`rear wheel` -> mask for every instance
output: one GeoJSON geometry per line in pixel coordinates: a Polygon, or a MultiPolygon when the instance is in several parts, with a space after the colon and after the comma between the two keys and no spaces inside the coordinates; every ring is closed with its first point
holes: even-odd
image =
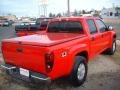
{"type": "Polygon", "coordinates": [[[73,69],[71,73],[70,80],[71,78],[71,83],[75,86],[79,86],[83,84],[86,79],[87,73],[87,68],[88,70],[86,60],[84,57],[80,56],[76,56],[75,59],[75,63],[73,69]]]}

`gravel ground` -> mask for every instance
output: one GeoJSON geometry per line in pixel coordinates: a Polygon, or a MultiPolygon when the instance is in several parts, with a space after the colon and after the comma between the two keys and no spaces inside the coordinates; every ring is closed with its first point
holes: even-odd
{"type": "Polygon", "coordinates": [[[14,26],[10,26],[12,27],[0,27],[0,43],[2,39],[4,39],[13,37],[17,36],[15,34],[14,26]]]}

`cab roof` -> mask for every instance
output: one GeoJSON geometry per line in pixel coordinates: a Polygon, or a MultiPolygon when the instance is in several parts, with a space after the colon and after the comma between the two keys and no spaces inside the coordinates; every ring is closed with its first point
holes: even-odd
{"type": "Polygon", "coordinates": [[[91,19],[99,19],[101,18],[90,16],[81,16],[77,17],[71,16],[73,17],[60,17],[49,20],[52,21],[65,21],[63,20],[68,21],[68,20],[73,21],[71,20],[75,21],[74,20],[76,21],[78,20],[91,19]]]}

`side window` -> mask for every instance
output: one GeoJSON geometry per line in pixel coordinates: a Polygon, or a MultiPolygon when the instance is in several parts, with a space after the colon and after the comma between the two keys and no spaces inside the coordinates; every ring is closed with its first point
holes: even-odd
{"type": "Polygon", "coordinates": [[[65,22],[65,30],[69,30],[69,32],[77,32],[84,33],[82,26],[83,25],[79,22],[74,22],[70,21],[72,22],[65,22]]]}
{"type": "Polygon", "coordinates": [[[92,19],[88,20],[87,19],[88,28],[89,26],[90,34],[92,34],[97,33],[97,29],[95,25],[94,20],[90,20],[92,19]]]}
{"type": "Polygon", "coordinates": [[[96,20],[96,21],[98,25],[98,29],[99,27],[100,32],[105,32],[106,30],[106,25],[100,20],[96,20]]]}

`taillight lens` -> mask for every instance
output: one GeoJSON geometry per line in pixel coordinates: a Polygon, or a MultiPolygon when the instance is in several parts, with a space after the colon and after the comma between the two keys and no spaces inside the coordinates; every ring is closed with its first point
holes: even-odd
{"type": "Polygon", "coordinates": [[[50,72],[52,70],[54,62],[54,53],[52,52],[48,52],[50,53],[46,53],[45,56],[46,69],[47,72],[50,72]]]}

